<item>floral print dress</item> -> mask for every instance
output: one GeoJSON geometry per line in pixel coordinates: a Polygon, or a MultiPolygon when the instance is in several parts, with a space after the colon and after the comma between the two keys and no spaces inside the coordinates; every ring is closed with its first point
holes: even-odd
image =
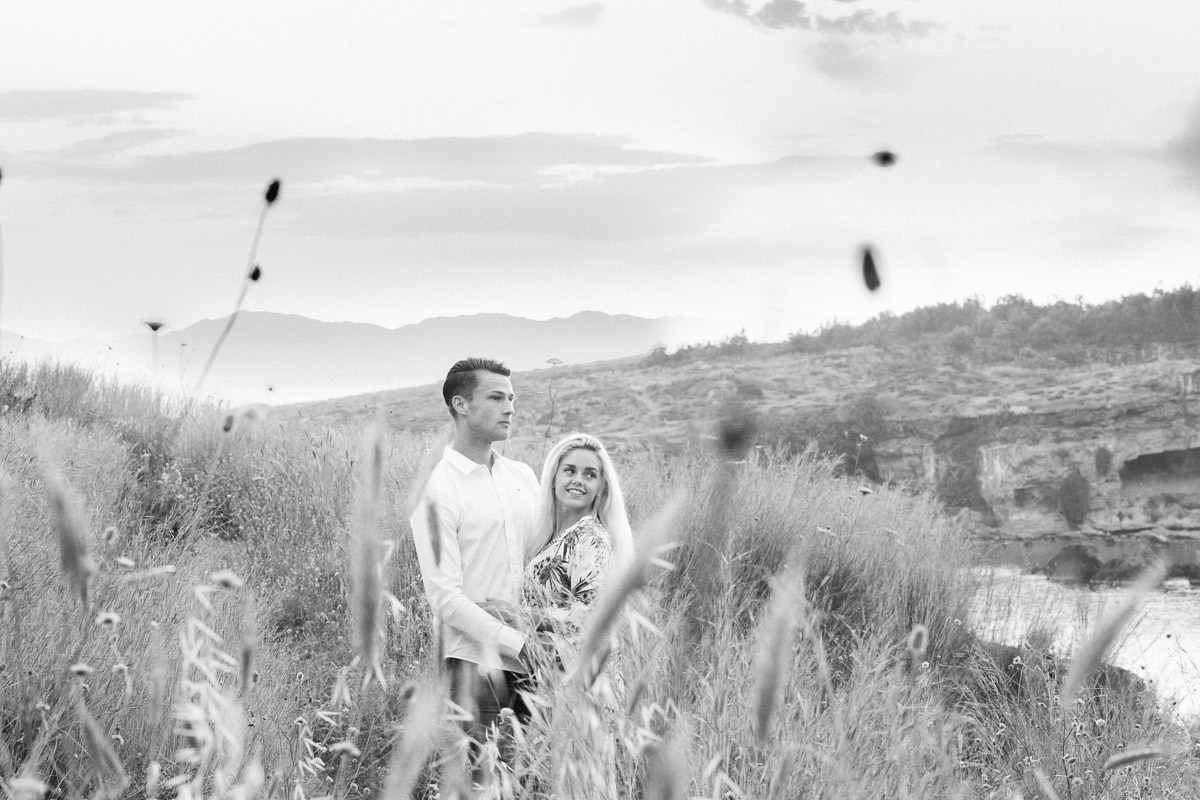
{"type": "MultiPolygon", "coordinates": [[[[548,542],[533,558],[525,569],[522,590],[522,601],[527,606],[541,609],[552,622],[550,637],[563,668],[569,673],[577,662],[576,653],[586,618],[603,587],[613,560],[611,539],[606,527],[590,514],[548,542]]],[[[569,797],[575,800],[610,800],[619,796],[615,766],[618,698],[623,691],[618,648],[612,646],[603,670],[588,695],[590,701],[582,729],[574,728],[561,741],[562,756],[554,771],[554,797],[569,797]]]]}
{"type": "MultiPolygon", "coordinates": [[[[613,557],[611,538],[606,528],[593,515],[588,515],[562,533],[555,536],[531,559],[524,572],[522,599],[527,606],[543,609],[554,622],[555,642],[565,666],[569,667],[588,613],[603,587],[611,566],[613,557]]],[[[609,658],[606,672],[612,680],[617,673],[614,652],[609,658]]]]}

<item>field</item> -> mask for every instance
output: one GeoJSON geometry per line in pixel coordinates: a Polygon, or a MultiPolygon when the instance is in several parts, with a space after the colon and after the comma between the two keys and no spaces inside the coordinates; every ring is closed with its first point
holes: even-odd
{"type": "MultiPolygon", "coordinates": [[[[436,667],[436,636],[423,598],[406,520],[423,462],[444,443],[437,407],[413,392],[412,414],[393,404],[387,426],[364,426],[359,415],[235,412],[166,400],[142,388],[108,384],[71,368],[0,365],[0,388],[10,397],[36,386],[31,403],[0,413],[0,782],[11,797],[471,797],[463,779],[463,742],[448,714],[436,667]]],[[[1098,666],[1073,693],[1065,653],[1048,652],[1045,631],[1031,630],[1019,649],[988,645],[971,632],[968,540],[926,495],[883,488],[864,491],[816,455],[742,449],[733,427],[713,428],[713,372],[696,365],[695,384],[644,395],[601,381],[589,399],[572,367],[545,372],[544,421],[532,413],[507,453],[537,466],[547,435],[562,432],[570,409],[596,409],[582,424],[659,396],[691,398],[707,411],[675,409],[678,425],[700,431],[665,448],[620,435],[619,466],[638,540],[663,546],[644,553],[644,585],[614,598],[624,688],[607,692],[552,673],[531,726],[511,732],[517,757],[489,787],[493,797],[1048,798],[1194,797],[1200,790],[1197,731],[1158,706],[1128,674],[1098,666]]],[[[652,382],[650,366],[622,371],[652,382]]],[[[648,404],[637,413],[668,421],[648,404]]]]}

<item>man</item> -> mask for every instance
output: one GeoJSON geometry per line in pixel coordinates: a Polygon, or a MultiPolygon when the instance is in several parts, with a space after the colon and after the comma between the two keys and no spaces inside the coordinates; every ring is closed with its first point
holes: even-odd
{"type": "Polygon", "coordinates": [[[453,364],[443,385],[443,397],[454,423],[454,438],[430,474],[422,500],[412,514],[411,524],[426,594],[440,627],[445,661],[454,700],[476,716],[468,731],[481,742],[504,708],[525,710],[516,691],[525,677],[523,633],[490,614],[483,606],[517,602],[532,531],[537,480],[529,465],[505,458],[494,451],[493,444],[507,439],[514,414],[514,395],[509,371],[502,363],[473,357],[453,364]]]}

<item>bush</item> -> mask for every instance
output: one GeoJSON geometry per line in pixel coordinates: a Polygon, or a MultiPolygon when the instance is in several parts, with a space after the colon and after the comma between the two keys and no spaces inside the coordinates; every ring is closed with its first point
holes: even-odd
{"type": "Polygon", "coordinates": [[[974,336],[970,330],[963,325],[951,331],[946,337],[945,341],[947,346],[953,351],[961,354],[965,354],[971,351],[974,347],[974,336]]]}
{"type": "Polygon", "coordinates": [[[1086,517],[1090,509],[1090,484],[1077,468],[1062,483],[1059,494],[1060,504],[1060,511],[1072,529],[1078,529],[1086,517]]]}
{"type": "Polygon", "coordinates": [[[1095,466],[1096,472],[1099,477],[1103,477],[1107,475],[1111,469],[1113,453],[1107,447],[1101,446],[1095,451],[1095,466]]]}

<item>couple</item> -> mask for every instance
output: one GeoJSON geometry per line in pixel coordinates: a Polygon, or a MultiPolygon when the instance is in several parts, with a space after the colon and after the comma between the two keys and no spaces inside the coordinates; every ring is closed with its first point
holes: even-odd
{"type": "Polygon", "coordinates": [[[578,432],[562,439],[548,454],[539,483],[529,465],[496,454],[492,444],[507,440],[514,413],[514,394],[508,368],[496,361],[474,358],[456,362],[443,383],[443,397],[454,422],[454,437],[430,475],[423,497],[410,519],[426,594],[441,629],[444,663],[454,701],[475,714],[469,732],[476,741],[483,741],[506,707],[523,720],[529,716],[521,693],[530,691],[538,641],[529,641],[520,617],[542,620],[537,628],[556,628],[569,639],[577,634],[582,618],[596,597],[614,560],[628,557],[633,545],[623,497],[610,457],[598,439],[578,432]]]}

